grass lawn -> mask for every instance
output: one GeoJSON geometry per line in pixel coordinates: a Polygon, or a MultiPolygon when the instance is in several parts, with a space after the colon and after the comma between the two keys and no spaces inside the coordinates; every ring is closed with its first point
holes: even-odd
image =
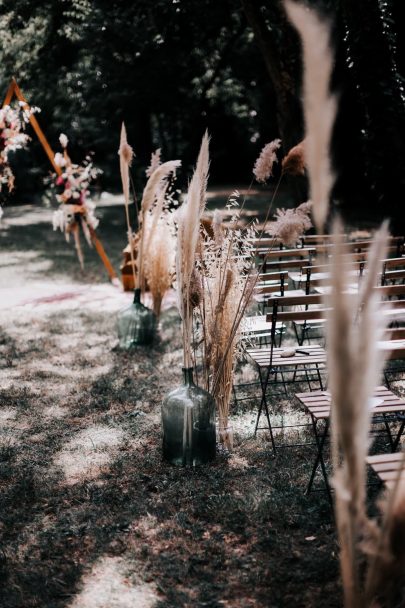
{"type": "MultiPolygon", "coordinates": [[[[161,319],[160,341],[152,348],[141,348],[130,354],[118,351],[115,324],[116,311],[130,300],[108,283],[98,256],[84,244],[86,268],[82,274],[72,245],[67,245],[62,234],[52,232],[47,209],[27,207],[5,209],[5,220],[0,227],[0,515],[0,608],[130,608],[227,607],[232,608],[341,607],[335,527],[325,492],[304,493],[314,455],[314,447],[282,448],[275,459],[271,452],[267,434],[263,431],[254,439],[255,402],[238,406],[232,413],[237,438],[232,456],[220,452],[212,465],[192,470],[174,468],[161,461],[160,405],[164,395],[181,382],[181,348],[178,315],[169,297],[161,319]],[[54,290],[58,297],[43,297],[54,290]]],[[[125,236],[123,209],[118,207],[103,207],[99,234],[117,270],[125,236]]],[[[309,422],[292,397],[305,385],[290,387],[291,399],[271,398],[274,411],[309,422]]],[[[297,440],[296,433],[278,438],[280,443],[297,440]]],[[[303,428],[298,439],[311,442],[311,435],[303,428]]]]}

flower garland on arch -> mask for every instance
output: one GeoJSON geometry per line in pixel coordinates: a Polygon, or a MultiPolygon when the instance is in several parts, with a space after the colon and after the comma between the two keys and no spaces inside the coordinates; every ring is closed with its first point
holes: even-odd
{"type": "Polygon", "coordinates": [[[7,105],[0,109],[0,192],[6,187],[10,193],[14,188],[14,184],[15,178],[9,162],[9,153],[26,147],[31,138],[25,132],[25,126],[29,121],[31,115],[40,111],[39,107],[30,107],[24,102],[20,101],[17,106],[13,106],[7,105]]]}
{"type": "Polygon", "coordinates": [[[82,268],[84,267],[84,259],[80,241],[80,227],[88,244],[92,247],[92,231],[97,228],[99,221],[95,214],[96,204],[89,198],[90,194],[88,189],[90,185],[103,171],[94,166],[90,156],[86,156],[81,166],[71,161],[67,151],[68,139],[65,134],[61,134],[59,138],[63,151],[55,154],[55,164],[61,168],[61,175],[54,175],[54,186],[57,190],[56,199],[61,206],[53,215],[53,229],[62,231],[69,243],[71,233],[73,235],[78,258],[82,268]]]}

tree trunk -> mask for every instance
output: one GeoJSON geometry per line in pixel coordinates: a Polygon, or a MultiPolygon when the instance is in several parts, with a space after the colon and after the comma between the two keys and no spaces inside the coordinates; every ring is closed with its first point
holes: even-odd
{"type": "Polygon", "coordinates": [[[265,14],[261,9],[260,3],[256,0],[241,0],[246,17],[254,33],[258,45],[261,50],[264,61],[277,98],[277,118],[280,135],[286,152],[303,139],[303,116],[298,85],[300,81],[300,55],[297,37],[288,22],[280,1],[274,0],[267,9],[272,27],[268,27],[265,14]]]}
{"type": "Polygon", "coordinates": [[[358,99],[363,115],[363,124],[358,126],[361,131],[363,142],[363,152],[366,168],[366,177],[371,195],[367,205],[374,202],[376,215],[381,218],[391,216],[391,231],[398,234],[405,232],[405,217],[402,209],[405,192],[405,151],[403,141],[405,130],[405,99],[401,86],[395,55],[396,37],[390,17],[388,4],[382,9],[378,0],[342,0],[342,9],[346,30],[346,50],[347,72],[355,85],[358,99]]]}

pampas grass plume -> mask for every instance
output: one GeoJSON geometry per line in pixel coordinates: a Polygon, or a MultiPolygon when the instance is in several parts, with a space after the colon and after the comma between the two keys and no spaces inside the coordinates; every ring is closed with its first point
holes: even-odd
{"type": "Polygon", "coordinates": [[[308,171],[310,186],[310,197],[313,202],[313,216],[318,232],[322,232],[327,218],[330,194],[334,180],[331,167],[329,153],[331,136],[336,112],[336,100],[329,92],[329,88],[333,65],[333,60],[330,42],[330,29],[328,23],[321,20],[314,10],[290,0],[285,0],[285,6],[288,17],[299,33],[302,40],[304,64],[304,110],[306,131],[305,146],[306,167],[308,171]]]}
{"type": "Polygon", "coordinates": [[[355,608],[363,606],[359,572],[359,550],[358,542],[368,523],[365,505],[366,471],[366,458],[369,446],[369,433],[371,414],[369,403],[381,374],[383,359],[377,345],[384,335],[385,319],[379,308],[379,296],[370,286],[376,286],[381,268],[380,256],[384,254],[387,241],[387,233],[385,224],[377,234],[368,256],[367,288],[356,295],[348,292],[347,287],[350,281],[349,271],[343,262],[344,254],[342,230],[340,223],[334,222],[334,249],[331,262],[331,293],[326,298],[326,305],[331,311],[328,316],[327,325],[328,364],[331,398],[331,413],[333,484],[336,490],[335,501],[340,550],[340,559],[346,607],[355,608]]]}
{"type": "Polygon", "coordinates": [[[280,148],[281,144],[281,139],[276,139],[271,142],[265,145],[261,151],[259,156],[256,160],[253,170],[253,173],[255,177],[257,182],[261,183],[265,183],[272,174],[273,169],[273,165],[277,162],[277,158],[276,151],[280,148]]]}

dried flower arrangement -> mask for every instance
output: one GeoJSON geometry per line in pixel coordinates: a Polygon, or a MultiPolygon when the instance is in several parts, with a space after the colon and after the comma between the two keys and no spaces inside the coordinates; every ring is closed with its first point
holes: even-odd
{"type": "MultiPolygon", "coordinates": [[[[330,374],[333,483],[335,490],[335,509],[340,549],[340,564],[346,608],[382,608],[402,605],[405,586],[405,555],[403,542],[405,531],[405,484],[400,482],[402,472],[405,468],[405,451],[396,479],[381,508],[382,517],[379,523],[368,518],[366,507],[366,457],[368,452],[371,413],[370,400],[381,374],[383,359],[377,344],[384,332],[384,316],[381,312],[379,299],[374,289],[381,271],[381,260],[386,256],[387,238],[387,224],[376,233],[368,255],[367,270],[358,294],[349,293],[347,288],[350,278],[343,256],[341,228],[335,223],[334,251],[330,264],[332,288],[326,304],[332,309],[327,322],[328,369],[330,374]]],[[[304,98],[306,126],[305,152],[315,221],[318,231],[322,230],[326,219],[333,177],[329,152],[330,140],[336,107],[335,99],[328,93],[332,66],[329,25],[319,18],[314,10],[289,0],[284,0],[287,13],[302,38],[304,54],[304,98]]]]}
{"type": "Polygon", "coordinates": [[[130,175],[129,171],[134,154],[133,150],[127,141],[125,125],[122,125],[119,151],[121,176],[123,188],[127,227],[127,236],[130,249],[132,267],[134,275],[134,286],[143,293],[147,284],[152,296],[154,313],[158,317],[160,313],[163,297],[172,284],[174,271],[175,242],[173,213],[168,208],[173,202],[172,194],[168,193],[169,180],[181,164],[180,160],[170,161],[162,164],[160,159],[161,155],[160,148],[152,154],[151,163],[146,172],[147,180],[138,212],[138,232],[134,234],[131,225],[129,212],[130,196],[130,175]]]}
{"type": "Polygon", "coordinates": [[[54,176],[54,186],[60,190],[56,195],[56,200],[60,203],[60,207],[53,215],[53,230],[60,230],[65,234],[66,240],[70,241],[70,235],[73,234],[77,253],[82,269],[84,265],[84,259],[80,241],[80,226],[88,244],[92,247],[92,233],[100,222],[95,215],[96,204],[89,197],[90,193],[88,189],[92,181],[102,172],[92,164],[91,157],[87,156],[82,165],[78,165],[72,162],[67,152],[68,140],[66,134],[61,134],[59,138],[63,151],[55,154],[55,164],[61,168],[61,173],[54,176]]]}
{"type": "Polygon", "coordinates": [[[202,386],[213,395],[217,406],[219,436],[220,440],[228,449],[232,449],[232,434],[229,428],[229,413],[235,366],[240,346],[241,324],[248,306],[251,301],[258,275],[254,269],[254,256],[250,244],[256,233],[253,225],[243,230],[236,229],[241,215],[237,200],[238,193],[234,193],[229,199],[227,210],[233,212],[229,229],[223,228],[221,214],[216,210],[213,220],[213,239],[206,235],[199,241],[197,266],[194,270],[190,300],[197,320],[197,344],[201,345],[201,366],[202,386]]]}
{"type": "Polygon", "coordinates": [[[203,138],[196,166],[185,201],[176,214],[178,226],[176,262],[176,274],[178,306],[182,320],[183,358],[184,369],[194,367],[198,372],[200,386],[212,395],[216,403],[220,435],[221,440],[230,448],[231,436],[227,432],[235,359],[237,354],[241,323],[252,296],[257,277],[253,271],[254,259],[250,243],[255,234],[253,226],[243,233],[236,228],[240,219],[240,211],[237,207],[237,193],[231,196],[227,207],[232,213],[231,228],[224,229],[220,212],[214,212],[210,235],[202,229],[201,220],[205,207],[206,192],[209,164],[209,140],[207,132],[203,138]]]}
{"type": "Polygon", "coordinates": [[[24,102],[19,101],[17,107],[13,107],[8,105],[0,109],[0,193],[5,185],[10,193],[14,188],[14,175],[9,163],[9,153],[16,150],[25,148],[30,140],[30,137],[24,132],[25,126],[29,121],[31,115],[40,111],[39,107],[30,107],[24,102]]]}

